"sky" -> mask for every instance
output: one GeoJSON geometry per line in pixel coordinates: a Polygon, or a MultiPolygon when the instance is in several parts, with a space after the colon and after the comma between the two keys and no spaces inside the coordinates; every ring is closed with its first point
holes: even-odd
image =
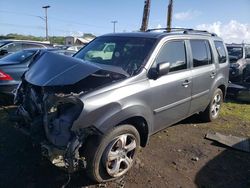
{"type": "MultiPolygon", "coordinates": [[[[48,10],[48,14],[49,36],[66,36],[71,35],[76,36],[80,36],[84,33],[92,33],[98,36],[107,33],[113,32],[113,25],[110,21],[117,21],[116,28],[116,32],[127,32],[139,30],[141,23],[144,4],[144,0],[0,0],[0,34],[16,33],[20,34],[40,36],[45,36],[45,22],[44,20],[45,12],[42,6],[48,5],[52,6],[48,10]]],[[[217,33],[220,36],[227,42],[235,42],[250,41],[250,0],[174,0],[172,27],[178,27],[195,28],[217,33]]],[[[166,13],[169,0],[151,0],[151,5],[149,21],[149,28],[166,27],[166,13]]]]}

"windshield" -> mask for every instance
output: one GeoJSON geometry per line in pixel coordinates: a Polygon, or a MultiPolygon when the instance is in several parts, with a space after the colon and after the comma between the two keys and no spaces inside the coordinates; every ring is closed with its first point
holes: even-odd
{"type": "Polygon", "coordinates": [[[21,51],[14,53],[2,58],[1,60],[4,61],[13,62],[17,62],[21,63],[25,61],[27,59],[31,57],[37,50],[24,50],[22,51],[21,51]]]}
{"type": "Polygon", "coordinates": [[[236,47],[228,46],[227,48],[229,56],[230,59],[234,59],[237,60],[242,58],[243,56],[243,48],[241,47],[236,47]]]}
{"type": "Polygon", "coordinates": [[[74,57],[94,63],[102,64],[120,67],[124,70],[130,75],[134,75],[139,71],[143,64],[150,51],[153,47],[156,39],[147,38],[127,37],[117,37],[111,36],[113,37],[100,37],[96,39],[77,53],[74,57]]]}

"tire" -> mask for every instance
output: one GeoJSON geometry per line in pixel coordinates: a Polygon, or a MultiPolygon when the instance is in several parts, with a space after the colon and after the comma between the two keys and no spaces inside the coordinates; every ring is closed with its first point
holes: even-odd
{"type": "Polygon", "coordinates": [[[205,111],[201,113],[201,119],[205,121],[206,122],[211,122],[217,119],[218,118],[222,103],[223,103],[223,94],[221,89],[217,88],[215,91],[211,100],[205,111]]]}
{"type": "Polygon", "coordinates": [[[140,137],[138,132],[134,126],[125,124],[127,125],[121,125],[110,130],[106,135],[102,136],[94,136],[88,139],[84,153],[87,163],[86,170],[89,177],[93,180],[100,183],[120,178],[130,170],[134,163],[138,148],[140,145],[140,137]]]}

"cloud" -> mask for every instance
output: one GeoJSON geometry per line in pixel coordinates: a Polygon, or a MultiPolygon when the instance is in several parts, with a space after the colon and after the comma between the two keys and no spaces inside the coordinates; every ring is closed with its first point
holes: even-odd
{"type": "Polygon", "coordinates": [[[184,21],[193,19],[198,16],[201,15],[201,12],[196,10],[189,10],[185,12],[182,12],[176,13],[175,12],[174,17],[176,20],[184,21]]]}
{"type": "Polygon", "coordinates": [[[197,26],[196,28],[202,30],[207,30],[207,31],[215,33],[224,39],[225,42],[230,43],[237,43],[248,42],[249,44],[250,40],[250,24],[247,24],[241,23],[235,20],[231,20],[231,21],[225,24],[224,24],[219,21],[209,24],[202,24],[197,26]]]}

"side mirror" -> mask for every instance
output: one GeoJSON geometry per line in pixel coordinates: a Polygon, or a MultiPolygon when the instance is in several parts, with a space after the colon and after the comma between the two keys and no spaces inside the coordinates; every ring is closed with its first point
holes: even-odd
{"type": "Polygon", "coordinates": [[[6,50],[0,50],[0,55],[2,56],[9,53],[8,52],[7,50],[6,50]]]}
{"type": "Polygon", "coordinates": [[[149,75],[148,75],[150,79],[154,79],[155,80],[160,77],[164,75],[168,74],[168,73],[170,69],[170,63],[168,62],[163,62],[158,64],[157,64],[156,68],[151,68],[149,72],[149,75]]]}

